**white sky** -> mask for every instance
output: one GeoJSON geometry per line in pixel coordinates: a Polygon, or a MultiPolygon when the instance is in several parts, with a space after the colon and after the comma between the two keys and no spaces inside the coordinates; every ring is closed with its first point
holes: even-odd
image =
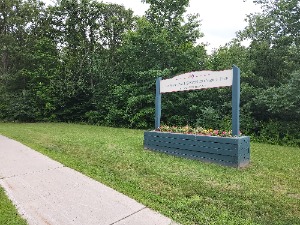
{"type": "MultiPolygon", "coordinates": [[[[252,0],[248,0],[244,2],[244,0],[190,0],[190,5],[188,9],[187,8],[187,13],[199,13],[202,25],[200,29],[204,33],[204,37],[198,41],[208,44],[207,49],[210,54],[212,49],[217,48],[224,45],[234,38],[236,32],[243,29],[247,24],[245,21],[246,15],[252,13],[260,11],[259,7],[253,4],[252,0]]],[[[114,3],[118,4],[123,5],[127,8],[131,8],[136,15],[143,15],[145,11],[149,7],[145,4],[141,3],[141,0],[103,0],[103,2],[114,3]]],[[[44,0],[44,2],[51,2],[51,0],[44,0]]]]}

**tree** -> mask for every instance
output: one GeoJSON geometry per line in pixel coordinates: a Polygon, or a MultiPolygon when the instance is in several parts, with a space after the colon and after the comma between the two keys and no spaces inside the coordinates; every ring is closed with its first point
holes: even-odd
{"type": "Polygon", "coordinates": [[[147,20],[153,24],[160,28],[164,28],[169,30],[173,30],[176,27],[180,26],[183,21],[184,21],[183,16],[189,4],[189,0],[175,0],[177,1],[171,0],[142,0],[142,2],[150,4],[150,8],[147,10],[146,15],[147,20]]]}
{"type": "Polygon", "coordinates": [[[118,49],[122,42],[122,34],[132,27],[132,10],[127,10],[122,6],[114,4],[106,4],[95,1],[87,0],[60,0],[58,4],[51,9],[53,13],[52,22],[55,31],[58,35],[59,44],[61,53],[60,58],[62,62],[62,66],[60,69],[60,74],[55,81],[56,89],[59,90],[57,94],[57,113],[60,119],[72,121],[85,120],[85,114],[91,111],[95,110],[95,105],[99,103],[97,97],[100,90],[104,96],[110,86],[118,77],[116,70],[118,60],[116,58],[118,49]]]}
{"type": "Polygon", "coordinates": [[[261,107],[265,109],[263,114],[259,115],[264,117],[261,119],[267,120],[271,118],[280,120],[289,121],[300,121],[300,96],[298,90],[300,86],[300,72],[297,71],[291,74],[291,79],[277,87],[271,87],[260,94],[256,98],[256,104],[261,107]]]}
{"type": "Polygon", "coordinates": [[[146,16],[138,19],[134,30],[129,32],[125,35],[124,44],[121,49],[121,61],[124,62],[123,68],[130,68],[129,63],[131,64],[132,70],[130,71],[125,71],[128,75],[138,71],[145,71],[153,69],[157,69],[161,70],[175,68],[175,72],[184,72],[190,70],[196,70],[204,67],[204,62],[206,55],[203,45],[196,46],[196,42],[202,35],[199,29],[200,25],[200,21],[198,19],[198,15],[189,15],[185,20],[184,13],[189,1],[161,1],[155,0],[153,1],[142,1],[150,4],[150,9],[146,12],[146,16]]]}
{"type": "MultiPolygon", "coordinates": [[[[168,77],[175,74],[193,70],[199,70],[204,69],[206,58],[206,53],[203,45],[196,45],[196,40],[202,36],[201,32],[199,31],[200,23],[197,15],[192,15],[184,19],[184,13],[189,1],[145,1],[151,5],[145,17],[137,18],[134,29],[125,33],[122,45],[119,50],[119,65],[121,77],[119,84],[113,87],[107,107],[111,109],[108,113],[108,117],[111,122],[113,117],[116,124],[132,127],[152,127],[151,117],[153,121],[153,111],[154,95],[155,76],[168,77]],[[139,101],[144,104],[141,105],[139,101]]],[[[169,106],[165,115],[169,115],[174,113],[169,106]]],[[[182,102],[183,96],[176,102],[182,102]]]]}
{"type": "Polygon", "coordinates": [[[300,6],[298,0],[280,0],[276,1],[264,0],[257,0],[256,3],[261,5],[263,11],[259,14],[250,14],[248,17],[248,27],[238,35],[242,39],[250,39],[251,41],[250,47],[251,59],[255,61],[256,65],[253,71],[256,75],[264,78],[265,82],[262,82],[263,86],[274,85],[278,86],[284,79],[290,77],[291,71],[299,70],[300,64],[299,50],[300,42],[300,6]]]}
{"type": "MultiPolygon", "coordinates": [[[[47,95],[50,75],[56,67],[57,57],[56,45],[48,38],[40,27],[44,23],[46,12],[42,1],[32,0],[25,1],[17,0],[12,1],[1,1],[0,19],[2,20],[0,24],[1,34],[0,38],[1,40],[0,46],[2,58],[0,84],[2,91],[1,96],[2,108],[6,113],[1,113],[3,117],[14,120],[29,121],[33,121],[44,118],[45,109],[48,99],[47,95]]],[[[43,27],[47,30],[46,26],[43,27]]]]}

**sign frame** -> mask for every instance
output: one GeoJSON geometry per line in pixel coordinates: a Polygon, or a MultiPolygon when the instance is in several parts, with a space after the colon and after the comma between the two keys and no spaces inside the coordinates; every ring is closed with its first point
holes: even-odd
{"type": "MultiPolygon", "coordinates": [[[[232,86],[232,135],[234,136],[238,136],[239,134],[240,126],[240,122],[239,118],[240,114],[240,70],[237,66],[233,65],[232,70],[232,85],[224,85],[227,86],[232,86]]],[[[156,80],[156,87],[155,108],[155,129],[157,129],[160,127],[161,113],[161,99],[162,95],[161,88],[162,79],[163,78],[159,77],[156,80]]],[[[221,71],[198,71],[197,73],[209,72],[214,74],[218,72],[223,72],[221,71]]],[[[221,86],[212,86],[214,87],[209,87],[197,88],[197,91],[199,89],[208,88],[223,87],[221,86]]],[[[196,89],[185,89],[187,90],[186,91],[191,90],[196,90],[196,89]]],[[[179,77],[183,75],[179,75],[174,78],[179,77]]],[[[183,90],[179,90],[176,91],[185,91],[183,88],[183,90]]],[[[168,91],[166,92],[162,92],[165,93],[170,92],[172,91],[168,91]]]]}

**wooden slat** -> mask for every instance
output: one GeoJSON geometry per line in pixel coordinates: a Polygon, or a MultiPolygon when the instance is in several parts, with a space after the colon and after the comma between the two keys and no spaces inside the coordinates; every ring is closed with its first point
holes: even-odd
{"type": "Polygon", "coordinates": [[[206,158],[218,160],[229,162],[237,162],[238,158],[233,156],[227,156],[223,155],[213,154],[202,152],[193,151],[181,149],[177,149],[172,147],[158,146],[145,144],[145,147],[151,149],[163,151],[170,152],[175,152],[182,155],[186,155],[193,156],[201,158],[206,158]]]}
{"type": "Polygon", "coordinates": [[[199,146],[196,145],[182,144],[179,142],[167,142],[163,141],[149,140],[145,139],[145,144],[151,145],[158,146],[173,148],[186,150],[199,152],[203,152],[213,154],[225,155],[232,156],[237,156],[238,153],[237,150],[230,150],[218,148],[206,147],[205,145],[199,146]]]}
{"type": "Polygon", "coordinates": [[[233,162],[219,161],[221,160],[212,159],[208,158],[198,157],[187,155],[182,155],[175,152],[168,152],[164,151],[154,150],[155,151],[171,155],[179,157],[181,157],[193,160],[197,160],[199,161],[213,163],[221,165],[234,167],[238,167],[238,164],[233,162]]]}
{"type": "Polygon", "coordinates": [[[177,149],[172,149],[164,147],[154,147],[152,146],[149,148],[148,149],[164,153],[181,157],[185,157],[186,158],[212,162],[224,165],[229,165],[233,166],[237,165],[237,158],[235,157],[225,158],[220,158],[210,157],[213,155],[203,153],[195,152],[193,152],[197,154],[189,154],[188,155],[189,151],[184,151],[177,149]]]}
{"type": "Polygon", "coordinates": [[[222,137],[210,136],[206,136],[196,135],[196,140],[203,141],[209,140],[209,141],[218,143],[229,144],[238,144],[238,139],[242,137],[237,138],[233,137],[222,137]]]}
{"type": "Polygon", "coordinates": [[[183,134],[176,133],[160,132],[155,132],[151,131],[149,132],[145,132],[145,136],[156,137],[174,138],[178,139],[191,140],[195,140],[195,135],[183,134]]]}
{"type": "Polygon", "coordinates": [[[145,132],[145,136],[162,137],[174,138],[179,139],[191,140],[206,141],[219,143],[238,144],[239,139],[243,139],[245,137],[235,137],[237,138],[231,137],[233,138],[225,137],[207,136],[196,135],[190,134],[184,134],[163,132],[147,131],[149,132],[145,132]]]}
{"type": "Polygon", "coordinates": [[[182,139],[178,139],[163,137],[157,136],[159,137],[145,136],[145,139],[150,140],[161,142],[178,143],[184,145],[192,145],[200,147],[198,148],[204,147],[220,149],[227,150],[237,150],[237,147],[239,146],[232,144],[228,144],[205,141],[191,140],[182,139]]]}

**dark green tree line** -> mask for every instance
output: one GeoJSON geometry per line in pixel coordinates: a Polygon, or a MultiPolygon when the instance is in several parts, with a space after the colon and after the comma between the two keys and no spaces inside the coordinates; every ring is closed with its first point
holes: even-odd
{"type": "MultiPolygon", "coordinates": [[[[203,45],[198,43],[202,36],[200,19],[199,15],[185,15],[190,0],[141,0],[151,5],[143,17],[134,16],[132,11],[116,4],[108,4],[92,0],[59,0],[52,6],[47,6],[40,0],[0,0],[0,119],[10,121],[32,122],[43,121],[84,122],[111,126],[141,128],[152,128],[154,119],[155,78],[159,77],[168,78],[185,72],[201,70],[218,70],[229,69],[234,64],[241,68],[241,131],[258,138],[278,143],[299,143],[299,95],[297,91],[300,67],[299,46],[300,14],[298,0],[284,0],[274,1],[264,0],[254,1],[262,7],[262,13],[247,15],[248,26],[237,34],[236,38],[226,45],[216,50],[208,56],[203,45]],[[242,44],[245,39],[251,44],[246,48],[242,44]]],[[[222,88],[188,92],[163,94],[163,109],[162,122],[171,125],[189,125],[220,129],[230,129],[231,119],[231,88],[222,88]]]]}

